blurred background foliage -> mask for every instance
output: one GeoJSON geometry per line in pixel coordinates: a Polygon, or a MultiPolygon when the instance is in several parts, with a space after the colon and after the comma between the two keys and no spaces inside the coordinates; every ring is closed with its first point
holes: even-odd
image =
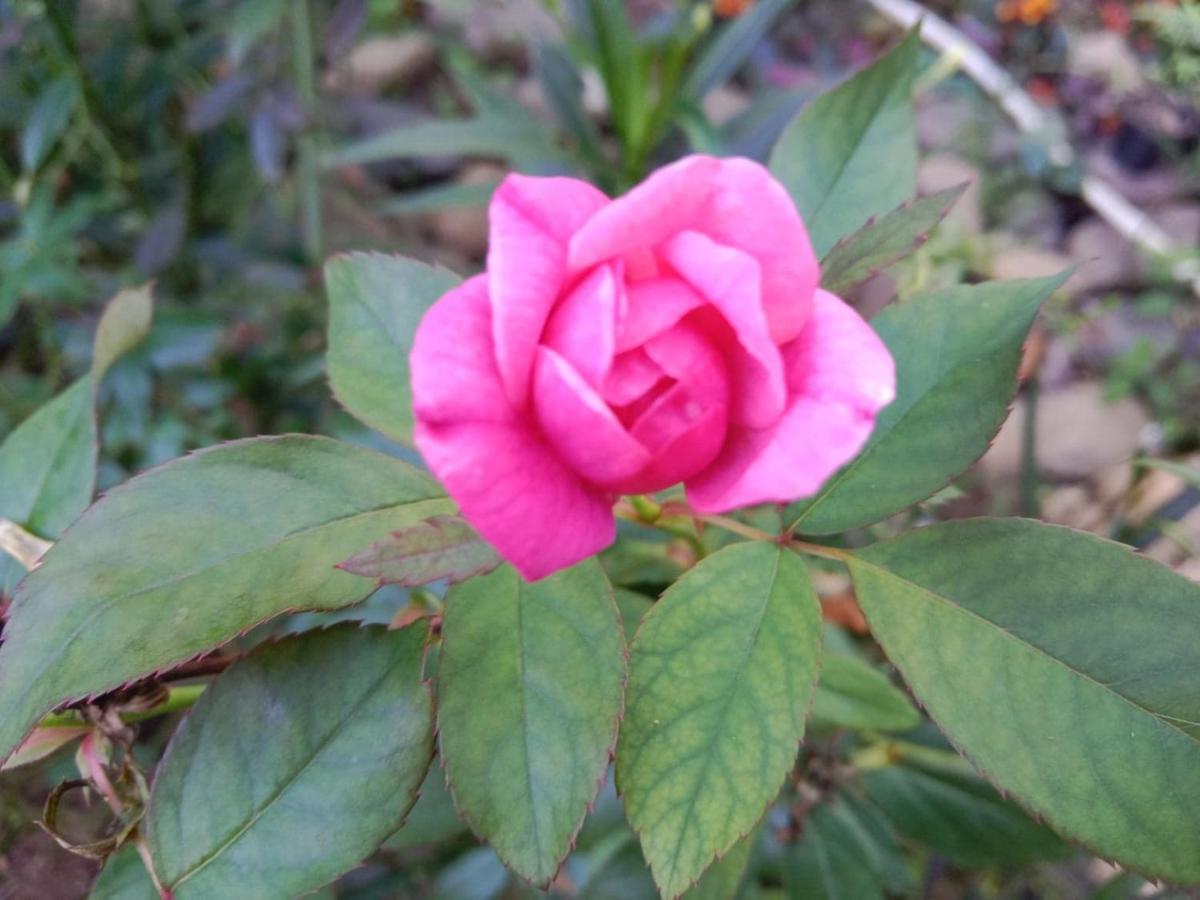
{"type": "MultiPolygon", "coordinates": [[[[577,174],[616,194],[657,165],[691,151],[762,158],[804,101],[874,57],[898,32],[871,4],[823,0],[71,0],[0,0],[0,438],[85,370],[100,306],[120,287],[155,280],[158,308],[151,338],[113,368],[101,391],[101,489],[194,448],[257,433],[321,432],[384,447],[333,404],[323,373],[325,310],[318,270],[324,255],[351,248],[402,252],[467,272],[483,267],[487,198],[506,171],[577,174]]],[[[923,193],[972,182],[950,218],[912,259],[872,279],[851,299],[868,315],[901,293],[957,281],[1041,275],[1077,264],[1076,276],[1050,305],[1027,350],[1025,390],[994,447],[968,475],[923,505],[923,516],[1022,511],[1129,541],[1194,578],[1200,578],[1200,305],[1169,260],[1142,253],[1079,195],[1082,175],[1102,178],[1194,255],[1200,233],[1200,5],[1186,0],[941,0],[929,3],[1009,73],[1075,150],[1069,162],[1052,158],[1046,134],[1020,134],[952,57],[926,51],[916,96],[923,193]]],[[[897,740],[894,760],[855,758],[857,735],[834,718],[801,756],[797,779],[762,827],[745,892],[783,893],[825,867],[846,880],[844,896],[1123,897],[1156,890],[1064,846],[967,771],[927,724],[897,740]],[[857,791],[827,803],[852,763],[857,791]]],[[[332,896],[522,897],[490,851],[475,846],[433,778],[413,822],[377,858],[327,893],[332,896]]],[[[0,779],[0,898],[85,895],[96,865],[59,849],[29,823],[47,788],[72,770],[69,754],[0,779]]],[[[646,874],[608,787],[555,891],[568,897],[639,897],[647,890],[646,874]]],[[[674,576],[685,550],[651,546],[659,538],[634,534],[605,560],[633,622],[645,597],[674,576]]],[[[824,583],[830,643],[877,674],[879,657],[843,580],[831,573],[824,583]]],[[[388,622],[410,598],[384,591],[350,615],[388,622]]],[[[150,727],[144,745],[152,755],[168,731],[150,727]]],[[[96,810],[72,811],[85,831],[96,810]]]]}

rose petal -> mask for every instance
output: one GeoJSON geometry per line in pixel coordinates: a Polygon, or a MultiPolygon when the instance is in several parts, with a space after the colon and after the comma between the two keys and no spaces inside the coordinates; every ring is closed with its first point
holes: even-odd
{"type": "MultiPolygon", "coordinates": [[[[587,220],[570,241],[569,262],[571,271],[579,272],[597,263],[629,254],[644,260],[644,251],[668,239],[680,231],[694,226],[708,201],[712,183],[721,167],[721,160],[708,156],[692,155],[657,170],[638,185],[587,220]]],[[[630,269],[636,273],[644,268],[636,263],[630,269]]]]}
{"type": "Polygon", "coordinates": [[[725,159],[718,173],[702,220],[691,227],[712,237],[717,243],[744,251],[755,259],[760,265],[763,303],[773,340],[779,345],[789,341],[800,333],[810,313],[812,297],[819,284],[819,265],[805,227],[787,190],[759,163],[743,158],[725,159]]]}
{"type": "Polygon", "coordinates": [[[689,502],[700,513],[714,513],[768,501],[789,502],[815,493],[834,472],[859,452],[871,434],[877,413],[895,397],[894,365],[889,351],[872,329],[846,303],[825,291],[817,291],[811,318],[800,336],[783,350],[789,363],[789,381],[796,391],[785,414],[775,426],[765,429],[733,428],[719,457],[709,468],[686,484],[689,502]]]}
{"type": "Polygon", "coordinates": [[[640,347],[618,355],[615,359],[602,387],[602,397],[610,404],[617,406],[625,406],[632,403],[648,391],[666,376],[660,366],[651,359],[644,349],[640,347]]]}
{"type": "MultiPolygon", "coordinates": [[[[805,324],[819,280],[819,266],[805,227],[786,189],[760,164],[743,158],[721,159],[695,154],[658,170],[639,185],[592,216],[570,241],[570,269],[578,272],[603,260],[633,256],[668,240],[683,229],[704,233],[720,244],[744,251],[758,262],[762,273],[763,303],[773,340],[779,345],[793,339],[805,324]]],[[[645,266],[631,267],[631,278],[645,266]]]]}
{"type": "Polygon", "coordinates": [[[504,423],[472,422],[457,424],[433,425],[418,423],[414,435],[422,455],[459,506],[464,516],[526,579],[535,580],[576,563],[606,548],[616,538],[611,495],[580,481],[545,444],[533,428],[521,422],[504,423]]]}
{"type": "Polygon", "coordinates": [[[539,178],[509,174],[497,189],[489,207],[489,248],[487,264],[497,362],[509,399],[520,409],[525,403],[533,365],[535,348],[565,281],[568,242],[573,234],[594,214],[609,202],[603,194],[585,182],[568,178],[539,178]]]}
{"type": "Polygon", "coordinates": [[[650,452],[629,434],[603,400],[573,367],[553,350],[544,346],[539,348],[534,381],[534,401],[539,423],[550,444],[567,465],[591,483],[609,486],[617,484],[645,468],[650,462],[650,452]]]}
{"type": "Polygon", "coordinates": [[[721,357],[695,327],[684,323],[648,342],[644,348],[647,354],[665,373],[677,379],[677,383],[659,396],[637,417],[630,430],[633,436],[654,455],[654,464],[640,475],[638,490],[626,487],[626,493],[663,489],[691,477],[711,463],[720,450],[726,435],[729,387],[721,357]]]}
{"type": "Polygon", "coordinates": [[[414,413],[417,419],[432,422],[471,420],[480,421],[510,421],[516,415],[502,385],[495,361],[487,277],[480,275],[467,280],[441,297],[423,318],[415,334],[410,359],[414,413]]]}
{"type": "Polygon", "coordinates": [[[819,398],[841,398],[847,403],[874,414],[890,403],[895,398],[895,366],[890,352],[872,328],[848,305],[834,294],[822,289],[815,294],[813,323],[793,341],[782,348],[789,387],[792,392],[819,398]]]}
{"type": "Polygon", "coordinates": [[[719,334],[712,337],[725,351],[731,382],[731,419],[734,423],[756,428],[766,427],[778,419],[787,404],[787,391],[782,358],[778,347],[771,338],[761,300],[759,267],[753,258],[738,250],[721,246],[706,236],[685,230],[663,245],[663,255],[685,280],[713,306],[733,330],[736,340],[732,345],[719,334]]]}
{"type": "Polygon", "coordinates": [[[595,267],[554,310],[549,320],[543,342],[563,357],[595,388],[601,385],[613,362],[617,313],[619,306],[619,293],[624,287],[620,279],[620,263],[595,267]]]}
{"type": "Polygon", "coordinates": [[[627,302],[626,311],[617,328],[616,349],[619,353],[641,345],[651,338],[668,330],[687,314],[705,303],[704,299],[686,283],[677,278],[658,278],[632,283],[627,286],[627,302]]]}

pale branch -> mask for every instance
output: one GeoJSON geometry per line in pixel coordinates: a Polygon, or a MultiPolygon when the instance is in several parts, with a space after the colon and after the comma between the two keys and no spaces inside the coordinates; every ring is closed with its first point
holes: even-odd
{"type": "MultiPolygon", "coordinates": [[[[879,13],[907,29],[921,24],[921,37],[929,46],[956,60],[962,71],[1001,107],[1022,133],[1041,136],[1048,141],[1048,157],[1053,164],[1066,167],[1076,160],[1076,154],[1062,129],[1012,78],[969,38],[941,17],[914,0],[867,0],[879,13]]],[[[1178,245],[1154,219],[1135,206],[1110,184],[1096,175],[1084,174],[1081,184],[1081,195],[1097,214],[1125,238],[1152,255],[1164,257],[1171,261],[1173,278],[1200,296],[1200,259],[1186,256],[1187,248],[1178,245]]]]}

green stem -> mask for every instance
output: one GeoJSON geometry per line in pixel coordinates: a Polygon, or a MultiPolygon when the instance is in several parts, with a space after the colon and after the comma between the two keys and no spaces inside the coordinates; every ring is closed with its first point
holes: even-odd
{"type": "Polygon", "coordinates": [[[1038,498],[1039,478],[1036,452],[1037,414],[1040,389],[1037,375],[1033,374],[1028,380],[1025,386],[1025,402],[1022,434],[1019,485],[1019,515],[1026,517],[1037,517],[1040,512],[1038,498]]]}
{"type": "MultiPolygon", "coordinates": [[[[169,714],[189,708],[194,705],[206,688],[207,684],[178,685],[169,689],[167,698],[161,703],[147,710],[123,713],[120,718],[127,723],[137,722],[169,714]]],[[[62,713],[51,714],[43,718],[39,724],[38,728],[79,727],[88,723],[81,714],[73,709],[62,713]]]]}
{"type": "Polygon", "coordinates": [[[314,73],[315,62],[312,43],[312,32],[309,9],[309,0],[294,0],[292,7],[292,52],[295,84],[300,102],[311,122],[298,142],[298,173],[301,209],[302,240],[307,263],[315,265],[321,261],[323,242],[321,220],[320,172],[316,136],[311,124],[315,111],[316,95],[314,73]]]}

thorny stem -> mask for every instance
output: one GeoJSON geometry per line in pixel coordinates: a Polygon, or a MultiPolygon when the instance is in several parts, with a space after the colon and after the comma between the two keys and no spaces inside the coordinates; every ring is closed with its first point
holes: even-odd
{"type": "MultiPolygon", "coordinates": [[[[196,685],[184,685],[170,688],[166,699],[147,710],[133,711],[121,714],[120,719],[126,723],[133,723],[183,710],[192,707],[207,687],[204,683],[196,685]]],[[[71,710],[61,713],[51,714],[42,719],[38,728],[79,727],[87,724],[85,718],[76,711],[71,710]]]]}
{"type": "Polygon", "coordinates": [[[791,538],[786,535],[774,535],[726,516],[715,515],[697,517],[700,521],[753,540],[764,541],[780,544],[798,552],[845,563],[854,555],[848,551],[791,538]]]}

